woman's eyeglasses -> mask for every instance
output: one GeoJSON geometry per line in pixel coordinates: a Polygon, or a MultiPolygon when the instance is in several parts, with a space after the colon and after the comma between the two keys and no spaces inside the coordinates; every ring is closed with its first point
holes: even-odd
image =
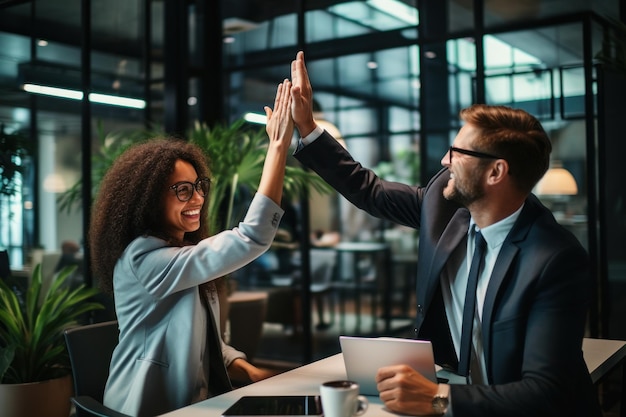
{"type": "Polygon", "coordinates": [[[192,198],[194,190],[195,189],[201,197],[205,197],[208,193],[210,188],[210,183],[211,183],[209,178],[200,178],[194,183],[186,181],[180,182],[169,187],[174,190],[179,201],[183,202],[187,202],[192,198]]]}

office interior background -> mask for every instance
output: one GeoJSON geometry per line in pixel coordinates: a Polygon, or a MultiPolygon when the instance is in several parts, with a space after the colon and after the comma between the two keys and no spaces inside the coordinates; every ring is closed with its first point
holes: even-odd
{"type": "MultiPolygon", "coordinates": [[[[304,50],[321,120],[332,123],[356,158],[389,178],[423,184],[440,168],[440,161],[459,128],[458,110],[475,102],[522,107],[540,119],[553,141],[552,168],[566,168],[575,184],[566,190],[536,191],[558,220],[575,234],[590,253],[596,285],[589,320],[589,336],[626,339],[626,188],[619,170],[625,153],[622,128],[625,106],[626,71],[600,64],[598,54],[612,55],[615,51],[607,46],[617,21],[625,21],[626,9],[619,0],[441,0],[437,1],[395,0],[185,0],[0,0],[0,122],[3,135],[20,135],[31,145],[30,155],[15,161],[22,168],[15,178],[14,192],[0,194],[0,249],[7,249],[12,268],[19,269],[28,263],[36,249],[57,253],[65,240],[85,243],[91,202],[93,156],[102,146],[101,138],[153,129],[182,137],[198,122],[213,126],[263,115],[263,105],[271,105],[277,83],[289,76],[289,65],[298,50],[304,50]],[[58,198],[80,179],[83,186],[78,207],[61,211],[58,198]],[[133,99],[121,103],[110,100],[120,98],[133,99]]],[[[355,211],[336,195],[297,200],[305,234],[318,229],[338,232],[343,240],[387,242],[396,256],[415,253],[415,234],[391,224],[383,224],[355,211]]],[[[312,355],[306,342],[302,347],[305,360],[312,355]]],[[[306,318],[312,308],[309,300],[303,303],[306,318]]],[[[88,267],[83,278],[93,284],[88,267]]]]}

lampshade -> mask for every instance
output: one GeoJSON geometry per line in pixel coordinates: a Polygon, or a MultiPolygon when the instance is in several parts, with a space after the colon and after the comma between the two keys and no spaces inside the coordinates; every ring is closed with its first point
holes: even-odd
{"type": "Polygon", "coordinates": [[[538,195],[576,195],[578,191],[576,181],[570,172],[562,167],[559,163],[555,163],[552,168],[550,168],[535,187],[535,193],[538,195]]]}

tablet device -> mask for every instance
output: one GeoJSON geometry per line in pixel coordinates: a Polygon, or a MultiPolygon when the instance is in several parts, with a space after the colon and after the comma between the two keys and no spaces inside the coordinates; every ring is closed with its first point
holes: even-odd
{"type": "Polygon", "coordinates": [[[295,395],[293,396],[243,396],[221,415],[226,417],[233,416],[270,416],[281,417],[290,416],[294,417],[309,416],[322,416],[321,400],[319,395],[295,395]]]}
{"type": "Polygon", "coordinates": [[[384,337],[376,337],[372,338],[362,337],[340,336],[340,343],[348,379],[358,382],[361,395],[378,395],[375,378],[378,369],[385,366],[407,364],[433,382],[437,382],[436,370],[432,345],[430,341],[411,339],[384,337]]]}

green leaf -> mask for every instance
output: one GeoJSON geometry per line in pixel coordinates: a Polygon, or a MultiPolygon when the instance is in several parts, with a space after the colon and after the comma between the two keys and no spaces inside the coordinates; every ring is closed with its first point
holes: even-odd
{"type": "Polygon", "coordinates": [[[0,279],[0,304],[3,308],[0,308],[0,321],[5,327],[0,326],[0,335],[8,343],[6,339],[19,332],[25,327],[23,316],[16,294],[0,279]]]}
{"type": "Polygon", "coordinates": [[[2,380],[5,374],[13,360],[15,352],[15,346],[9,345],[10,346],[0,348],[0,381],[2,380]]]}

